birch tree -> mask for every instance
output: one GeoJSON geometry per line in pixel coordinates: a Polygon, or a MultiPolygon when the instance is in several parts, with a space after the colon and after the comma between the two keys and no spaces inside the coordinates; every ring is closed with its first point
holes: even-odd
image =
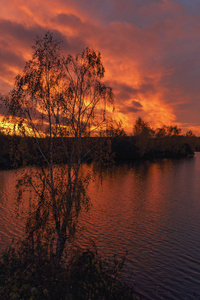
{"type": "Polygon", "coordinates": [[[31,160],[37,164],[37,168],[30,174],[26,168],[17,185],[17,199],[20,204],[27,190],[34,194],[34,202],[30,196],[30,210],[26,225],[28,237],[34,247],[43,241],[60,260],[65,248],[66,242],[74,236],[81,208],[88,201],[86,189],[90,179],[90,174],[82,174],[81,167],[94,147],[88,144],[88,138],[106,122],[107,105],[113,106],[113,96],[112,89],[106,86],[102,81],[105,71],[101,59],[100,53],[91,49],[87,48],[81,53],[75,56],[69,55],[65,57],[62,53],[60,47],[61,42],[54,39],[53,33],[49,32],[42,38],[37,38],[33,51],[32,59],[27,62],[22,74],[16,77],[14,88],[7,98],[7,105],[14,124],[15,131],[23,136],[22,143],[29,137],[37,151],[20,146],[26,157],[31,153],[31,160]]]}

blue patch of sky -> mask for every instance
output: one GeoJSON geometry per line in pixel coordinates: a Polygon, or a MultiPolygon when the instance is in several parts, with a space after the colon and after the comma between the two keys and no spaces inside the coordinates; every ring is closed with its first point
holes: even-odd
{"type": "Polygon", "coordinates": [[[182,4],[188,7],[193,7],[197,5],[195,4],[200,4],[200,1],[198,0],[174,0],[174,1],[182,4]]]}
{"type": "Polygon", "coordinates": [[[187,9],[189,13],[198,14],[200,13],[199,8],[200,4],[200,0],[173,0],[176,2],[181,4],[187,9]]]}
{"type": "MultiPolygon", "coordinates": [[[[156,22],[164,19],[170,17],[170,12],[162,12],[162,15],[158,15],[153,17],[145,15],[145,19],[142,15],[140,8],[143,7],[151,7],[152,4],[162,3],[163,0],[126,0],[125,1],[121,0],[96,0],[92,2],[87,0],[73,0],[77,5],[83,9],[86,10],[99,20],[103,21],[106,24],[113,22],[131,23],[135,26],[141,29],[144,29],[155,24],[156,22]]],[[[200,14],[200,9],[197,9],[197,5],[200,5],[200,0],[173,0],[174,2],[182,4],[185,7],[189,14],[200,14]]],[[[61,1],[67,1],[63,0],[61,1]]]]}

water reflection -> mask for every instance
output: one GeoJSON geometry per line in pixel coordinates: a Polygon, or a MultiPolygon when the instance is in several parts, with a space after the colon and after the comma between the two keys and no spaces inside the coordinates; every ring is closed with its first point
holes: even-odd
{"type": "MultiPolygon", "coordinates": [[[[135,283],[138,290],[149,299],[199,299],[194,296],[193,292],[200,296],[199,288],[200,272],[200,202],[199,198],[200,190],[199,180],[200,176],[200,154],[197,152],[195,159],[174,160],[162,160],[158,162],[147,162],[136,164],[123,164],[104,170],[101,178],[96,174],[88,189],[92,205],[89,213],[83,212],[80,224],[86,229],[80,233],[79,243],[87,244],[90,237],[94,239],[102,254],[109,257],[114,253],[123,254],[128,250],[128,255],[126,269],[126,279],[135,283]]],[[[1,194],[0,198],[1,218],[1,246],[7,245],[13,236],[20,236],[22,232],[21,222],[17,223],[12,216],[14,210],[12,202],[14,190],[15,175],[14,171],[2,171],[0,175],[1,194]]],[[[88,170],[90,166],[84,167],[88,170]]]]}
{"type": "Polygon", "coordinates": [[[23,228],[23,222],[19,219],[16,218],[16,208],[14,204],[14,200],[16,179],[19,175],[20,177],[20,172],[10,171],[1,171],[0,174],[0,250],[2,251],[4,250],[6,246],[10,245],[13,239],[17,240],[21,237],[22,237],[24,231],[23,228]]]}

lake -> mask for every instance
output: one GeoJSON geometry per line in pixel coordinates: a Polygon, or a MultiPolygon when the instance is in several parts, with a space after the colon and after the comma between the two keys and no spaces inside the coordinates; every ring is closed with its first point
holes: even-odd
{"type": "MultiPolygon", "coordinates": [[[[92,238],[98,246],[100,254],[104,257],[112,257],[113,254],[124,255],[127,249],[128,253],[124,270],[124,278],[129,282],[134,283],[136,289],[145,297],[152,300],[161,299],[200,299],[200,153],[196,153],[194,158],[175,160],[165,159],[153,162],[146,162],[131,164],[121,164],[105,170],[102,175],[102,181],[96,173],[95,180],[90,183],[88,190],[91,201],[91,207],[88,213],[83,213],[80,223],[85,229],[79,233],[78,241],[84,245],[88,244],[88,239],[92,238]]],[[[16,177],[20,175],[20,171],[0,171],[0,249],[2,250],[10,244],[13,238],[18,239],[23,235],[23,222],[16,219],[13,198],[15,187],[16,177]]]]}

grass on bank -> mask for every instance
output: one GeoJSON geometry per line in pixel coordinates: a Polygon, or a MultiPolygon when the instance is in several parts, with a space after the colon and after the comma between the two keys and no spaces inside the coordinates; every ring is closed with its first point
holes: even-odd
{"type": "Polygon", "coordinates": [[[38,248],[33,252],[27,243],[21,242],[17,248],[9,247],[5,252],[1,254],[0,261],[0,291],[1,299],[18,299],[43,300],[47,299],[58,300],[115,300],[113,299],[122,300],[137,300],[142,299],[135,292],[133,287],[128,285],[119,278],[124,263],[124,259],[118,261],[115,257],[111,262],[101,258],[95,248],[84,250],[74,249],[68,259],[63,259],[59,264],[55,257],[50,257],[44,248],[38,248]]]}

